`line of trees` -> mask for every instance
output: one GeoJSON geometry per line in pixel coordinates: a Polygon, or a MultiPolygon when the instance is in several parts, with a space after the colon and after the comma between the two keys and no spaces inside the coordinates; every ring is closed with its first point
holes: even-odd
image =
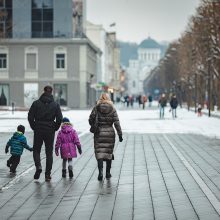
{"type": "Polygon", "coordinates": [[[150,77],[146,80],[144,86],[148,92],[153,93],[154,89],[158,89],[162,92],[171,93],[176,93],[181,103],[182,102],[186,102],[189,107],[195,106],[199,103],[207,105],[209,109],[213,109],[216,106],[220,107],[220,0],[201,0],[200,6],[197,8],[196,15],[192,16],[185,31],[182,35],[180,39],[170,44],[165,54],[164,58],[160,60],[159,64],[156,68],[152,70],[150,77]]]}

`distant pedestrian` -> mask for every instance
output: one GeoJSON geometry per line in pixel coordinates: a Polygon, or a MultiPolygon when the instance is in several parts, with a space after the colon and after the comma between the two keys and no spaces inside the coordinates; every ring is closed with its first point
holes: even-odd
{"type": "Polygon", "coordinates": [[[59,130],[62,120],[62,115],[61,110],[59,104],[55,102],[52,93],[52,87],[48,85],[44,87],[44,92],[39,99],[33,102],[29,111],[28,116],[28,120],[30,125],[34,132],[33,155],[34,160],[36,169],[36,171],[34,175],[34,179],[39,179],[42,169],[41,160],[40,155],[43,142],[45,143],[46,159],[45,181],[51,181],[51,173],[53,161],[53,148],[55,131],[59,130]]]}
{"type": "Polygon", "coordinates": [[[172,113],[172,117],[174,118],[178,117],[177,116],[176,110],[178,105],[178,101],[176,95],[174,94],[171,99],[170,101],[170,105],[172,113]]]}
{"type": "Polygon", "coordinates": [[[165,106],[166,108],[167,102],[166,95],[164,94],[162,94],[159,100],[160,114],[160,118],[164,118],[165,110],[165,106]]]}
{"type": "Polygon", "coordinates": [[[139,106],[140,109],[142,102],[142,96],[140,94],[137,98],[139,106]]]}
{"type": "Polygon", "coordinates": [[[145,104],[146,106],[147,99],[146,95],[143,95],[142,98],[143,109],[145,109],[145,104]]]}
{"type": "Polygon", "coordinates": [[[118,116],[116,110],[113,105],[108,95],[108,94],[103,93],[100,97],[97,104],[93,109],[89,117],[89,124],[94,127],[95,125],[96,129],[94,132],[94,145],[95,155],[97,160],[99,172],[98,179],[100,181],[102,181],[103,177],[103,161],[106,161],[106,179],[112,178],[111,177],[111,173],[110,173],[112,161],[114,158],[113,152],[115,143],[115,131],[113,127],[113,123],[117,131],[117,133],[119,137],[119,141],[122,142],[123,140],[122,136],[122,132],[118,116]]]}
{"type": "Polygon", "coordinates": [[[149,103],[149,107],[153,106],[152,105],[152,103],[153,99],[151,95],[149,95],[148,98],[149,103]]]}
{"type": "Polygon", "coordinates": [[[132,108],[133,108],[134,100],[134,98],[131,94],[130,99],[130,103],[132,108]]]}
{"type": "Polygon", "coordinates": [[[73,127],[68,118],[64,117],[62,122],[61,129],[58,134],[57,137],[55,146],[55,150],[56,156],[59,156],[59,151],[60,149],[61,158],[63,159],[62,166],[62,177],[66,178],[66,167],[68,161],[68,169],[69,177],[72,178],[73,176],[73,168],[72,159],[77,157],[77,153],[76,148],[77,148],[80,155],[82,152],[81,145],[76,131],[73,127]]]}
{"type": "Polygon", "coordinates": [[[200,104],[199,103],[197,111],[198,113],[198,117],[201,117],[202,115],[202,105],[200,104]]]}
{"type": "Polygon", "coordinates": [[[27,143],[26,137],[24,135],[25,131],[25,127],[23,125],[19,125],[17,128],[17,130],[6,144],[5,153],[7,154],[10,148],[11,157],[7,161],[7,165],[10,169],[11,174],[12,173],[16,173],[16,169],[19,163],[20,163],[20,159],[24,148],[28,149],[29,151],[33,151],[33,150],[27,143]]]}

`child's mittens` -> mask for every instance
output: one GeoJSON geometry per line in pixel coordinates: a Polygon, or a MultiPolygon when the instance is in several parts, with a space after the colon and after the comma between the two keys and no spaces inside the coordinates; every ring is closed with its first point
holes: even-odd
{"type": "Polygon", "coordinates": [[[81,156],[82,152],[81,146],[77,146],[78,151],[81,156]]]}
{"type": "Polygon", "coordinates": [[[59,149],[57,148],[55,148],[55,152],[56,156],[59,156],[59,149]]]}

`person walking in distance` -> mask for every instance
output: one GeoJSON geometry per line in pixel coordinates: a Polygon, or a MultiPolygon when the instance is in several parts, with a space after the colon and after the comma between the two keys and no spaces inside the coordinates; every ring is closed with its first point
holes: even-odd
{"type": "Polygon", "coordinates": [[[33,102],[28,113],[28,119],[30,126],[34,132],[33,155],[34,160],[36,169],[36,171],[34,175],[34,179],[39,179],[42,169],[40,154],[43,143],[45,144],[46,160],[45,181],[51,181],[51,174],[53,159],[53,147],[55,131],[59,129],[63,118],[59,104],[55,102],[52,93],[53,90],[51,86],[48,85],[44,87],[44,91],[42,95],[41,95],[39,99],[33,102]]]}
{"type": "Polygon", "coordinates": [[[172,112],[172,117],[175,118],[177,117],[176,110],[178,105],[178,101],[176,96],[174,93],[170,101],[170,105],[172,112]]]}
{"type": "Polygon", "coordinates": [[[113,123],[117,131],[117,133],[119,137],[119,141],[122,142],[123,140],[122,136],[122,132],[118,116],[116,110],[113,105],[108,95],[109,94],[103,93],[98,101],[96,106],[93,109],[89,117],[89,124],[98,128],[94,131],[92,131],[94,134],[94,146],[95,154],[97,161],[99,173],[98,178],[99,181],[102,181],[103,177],[103,161],[106,161],[106,179],[112,178],[111,177],[111,173],[110,173],[112,161],[114,158],[113,152],[115,143],[115,131],[113,127],[113,123]]]}
{"type": "Polygon", "coordinates": [[[167,102],[166,98],[166,94],[165,96],[164,92],[159,100],[160,114],[160,118],[164,118],[164,113],[167,102]]]}
{"type": "Polygon", "coordinates": [[[62,177],[65,178],[66,176],[66,170],[67,160],[68,162],[68,169],[69,177],[72,178],[73,176],[73,171],[72,158],[76,158],[77,157],[77,153],[76,148],[77,147],[79,154],[82,154],[82,151],[80,142],[76,131],[73,127],[68,118],[64,117],[62,123],[61,129],[58,134],[55,146],[55,150],[56,156],[59,156],[59,151],[60,149],[61,157],[63,160],[63,164],[62,162],[63,167],[62,172],[62,177]]]}

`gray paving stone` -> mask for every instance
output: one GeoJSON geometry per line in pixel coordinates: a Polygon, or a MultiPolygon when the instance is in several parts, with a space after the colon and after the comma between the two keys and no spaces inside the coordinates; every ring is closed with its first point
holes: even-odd
{"type": "MultiPolygon", "coordinates": [[[[15,220],[24,219],[68,219],[81,220],[86,219],[98,220],[103,219],[130,220],[141,220],[152,219],[167,220],[178,219],[182,220],[207,219],[211,220],[220,219],[220,217],[206,196],[192,176],[166,140],[162,134],[124,134],[124,142],[120,143],[116,142],[115,155],[115,159],[112,165],[112,177],[110,181],[104,179],[102,183],[97,181],[97,163],[94,157],[92,134],[82,137],[83,153],[74,163],[74,178],[71,180],[62,178],[61,173],[62,167],[60,158],[54,157],[54,163],[52,179],[51,183],[45,183],[42,176],[39,181],[33,181],[33,176],[34,170],[22,176],[13,184],[7,189],[0,192],[0,219],[11,219],[15,220]]],[[[172,134],[167,134],[167,136],[203,179],[209,188],[217,195],[219,194],[220,180],[220,159],[216,155],[220,156],[220,150],[214,146],[220,145],[220,140],[211,140],[203,136],[187,134],[176,135],[172,134]]],[[[5,184],[14,179],[8,175],[8,170],[5,165],[8,155],[0,155],[0,183],[5,184]]],[[[21,165],[19,165],[18,174],[34,164],[29,154],[25,154],[21,165]]],[[[0,143],[4,143],[9,135],[0,134],[1,139],[0,143]]],[[[31,133],[29,137],[31,141],[31,133]]]]}

